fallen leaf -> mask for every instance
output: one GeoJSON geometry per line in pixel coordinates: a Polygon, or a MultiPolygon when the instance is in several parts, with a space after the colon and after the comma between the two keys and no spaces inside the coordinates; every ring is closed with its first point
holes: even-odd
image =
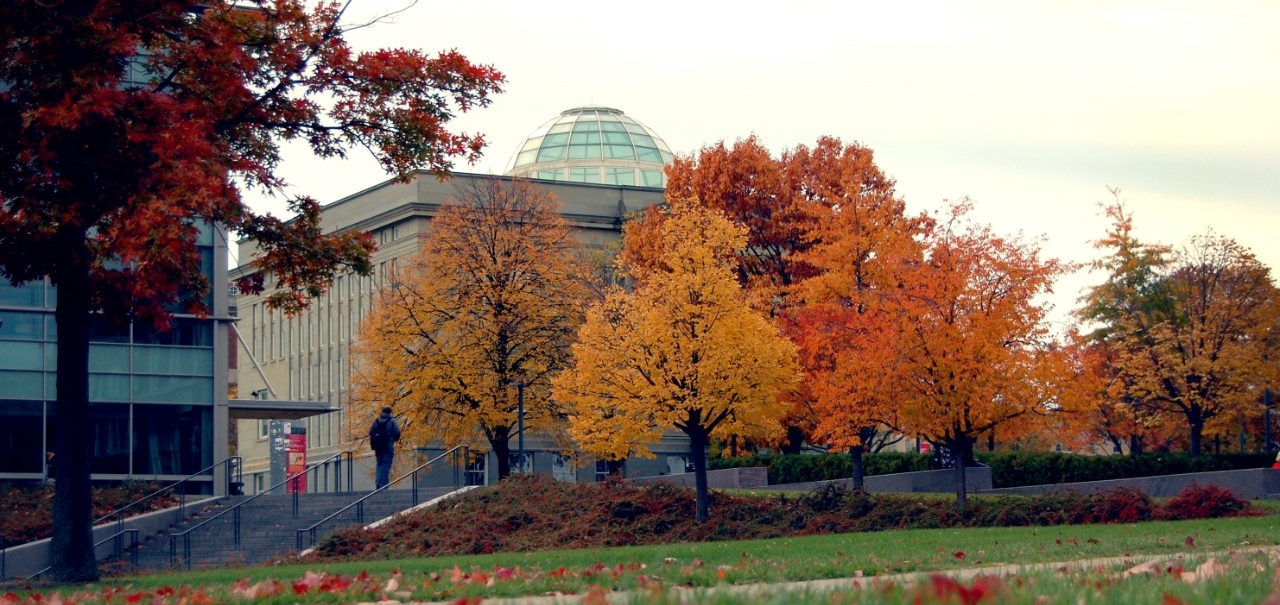
{"type": "Polygon", "coordinates": [[[1159,575],[1160,567],[1158,563],[1154,561],[1148,561],[1148,562],[1135,566],[1123,572],[1121,577],[1129,577],[1137,575],[1159,575]]]}
{"type": "Polygon", "coordinates": [[[1198,567],[1195,571],[1184,573],[1181,578],[1186,582],[1199,582],[1204,581],[1227,574],[1229,570],[1227,567],[1215,558],[1211,558],[1198,567]]]}
{"type": "Polygon", "coordinates": [[[1187,605],[1186,602],[1166,592],[1165,592],[1161,601],[1161,605],[1187,605]]]}

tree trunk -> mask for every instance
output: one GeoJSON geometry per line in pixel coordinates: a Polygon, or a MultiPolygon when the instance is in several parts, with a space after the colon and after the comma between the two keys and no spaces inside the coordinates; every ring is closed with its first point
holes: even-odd
{"type": "Polygon", "coordinates": [[[972,450],[974,440],[966,437],[959,437],[947,444],[952,451],[955,475],[957,511],[962,515],[966,512],[967,501],[967,480],[966,465],[973,459],[972,450]]]}
{"type": "Polygon", "coordinates": [[[74,235],[66,239],[63,258],[55,277],[57,292],[55,319],[58,332],[57,345],[56,380],[57,396],[54,423],[54,463],[56,483],[53,510],[53,534],[50,546],[51,577],[56,582],[86,583],[96,581],[99,576],[94,552],[92,531],[91,450],[92,437],[88,397],[88,381],[90,292],[88,282],[89,269],[83,262],[88,256],[82,233],[78,239],[74,235]]]}
{"type": "Polygon", "coordinates": [[[704,430],[699,426],[694,426],[687,431],[690,441],[690,460],[694,468],[696,492],[696,518],[699,523],[706,522],[709,518],[709,507],[708,484],[706,466],[706,454],[707,436],[704,430]]]}
{"type": "Polygon", "coordinates": [[[1137,456],[1144,453],[1145,449],[1142,437],[1136,434],[1130,435],[1130,456],[1137,456]]]}
{"type": "Polygon", "coordinates": [[[491,446],[497,460],[498,480],[500,481],[510,475],[511,471],[510,458],[510,430],[504,427],[504,428],[495,429],[493,433],[494,437],[491,441],[491,446]]]}
{"type": "Polygon", "coordinates": [[[1194,456],[1199,456],[1202,452],[1202,446],[1204,423],[1203,419],[1197,417],[1197,415],[1190,415],[1189,420],[1190,435],[1189,436],[1189,453],[1194,456]]]}
{"type": "Polygon", "coordinates": [[[804,432],[800,427],[794,426],[788,426],[786,429],[786,439],[780,448],[782,454],[798,454],[802,451],[804,439],[804,432]]]}
{"type": "Polygon", "coordinates": [[[849,449],[853,469],[851,482],[853,490],[864,490],[865,477],[864,446],[856,446],[849,449]]]}

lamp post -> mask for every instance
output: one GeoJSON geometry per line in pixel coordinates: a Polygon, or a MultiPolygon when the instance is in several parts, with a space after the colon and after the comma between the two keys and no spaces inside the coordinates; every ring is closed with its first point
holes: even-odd
{"type": "Polygon", "coordinates": [[[524,469],[525,454],[524,439],[524,398],[523,393],[525,385],[522,380],[517,383],[518,397],[518,463],[520,467],[520,471],[523,475],[524,469]]]}
{"type": "Polygon", "coordinates": [[[1266,389],[1263,394],[1264,406],[1264,451],[1270,454],[1272,441],[1271,434],[1271,422],[1270,418],[1273,406],[1272,393],[1270,389],[1266,389]]]}

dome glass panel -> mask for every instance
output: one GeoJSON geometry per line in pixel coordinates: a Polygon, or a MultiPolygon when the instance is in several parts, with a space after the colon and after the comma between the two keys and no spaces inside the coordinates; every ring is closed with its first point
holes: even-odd
{"type": "Polygon", "coordinates": [[[589,105],[568,110],[537,128],[513,155],[505,174],[522,177],[633,186],[662,187],[665,183],[664,166],[672,160],[672,153],[660,136],[646,126],[616,109],[589,105]]]}

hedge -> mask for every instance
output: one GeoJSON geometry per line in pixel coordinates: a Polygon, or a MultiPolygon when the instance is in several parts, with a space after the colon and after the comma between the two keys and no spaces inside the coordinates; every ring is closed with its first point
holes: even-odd
{"type": "MultiPolygon", "coordinates": [[[[975,456],[979,462],[992,468],[993,488],[1091,481],[1187,473],[1269,467],[1275,459],[1272,455],[1263,453],[1245,454],[1213,454],[1194,456],[1184,453],[1159,453],[1134,456],[1072,454],[1068,453],[1015,451],[1011,452],[976,452],[975,456]]],[[[708,468],[712,470],[745,467],[768,467],[769,484],[781,484],[840,479],[852,477],[852,459],[847,453],[835,454],[802,454],[794,455],[758,454],[746,457],[709,459],[708,468]]],[[[931,455],[893,452],[864,454],[866,476],[929,470],[933,459],[931,455]]]]}

